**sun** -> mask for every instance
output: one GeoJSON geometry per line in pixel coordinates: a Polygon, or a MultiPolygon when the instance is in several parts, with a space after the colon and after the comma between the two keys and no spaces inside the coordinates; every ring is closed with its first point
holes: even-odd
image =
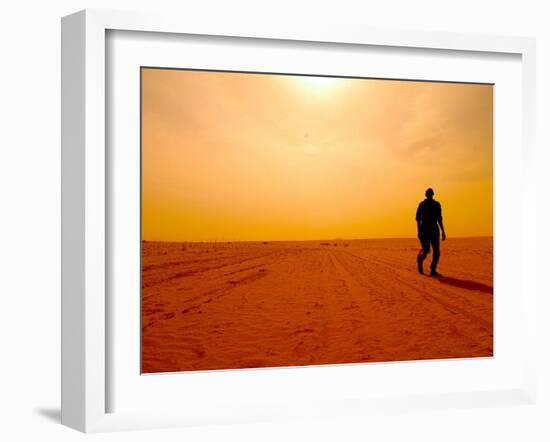
{"type": "Polygon", "coordinates": [[[324,76],[300,76],[296,77],[301,86],[306,88],[311,91],[319,93],[325,93],[333,90],[337,87],[342,84],[343,80],[340,78],[324,76]]]}

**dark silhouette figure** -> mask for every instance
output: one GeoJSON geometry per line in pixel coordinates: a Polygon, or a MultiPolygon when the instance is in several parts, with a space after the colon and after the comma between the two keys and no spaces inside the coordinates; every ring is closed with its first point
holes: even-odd
{"type": "Polygon", "coordinates": [[[423,262],[430,252],[430,246],[433,251],[431,266],[431,276],[443,276],[437,272],[437,267],[440,255],[440,232],[439,228],[441,228],[441,239],[444,241],[446,237],[442,219],[442,211],[440,203],[433,199],[434,193],[433,189],[428,188],[425,193],[426,199],[419,204],[416,214],[416,219],[418,231],[418,235],[422,248],[417,257],[417,261],[419,273],[423,273],[423,262]]]}

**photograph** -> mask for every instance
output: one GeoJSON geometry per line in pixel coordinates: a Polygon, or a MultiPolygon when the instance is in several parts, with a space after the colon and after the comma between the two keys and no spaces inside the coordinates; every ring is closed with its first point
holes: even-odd
{"type": "Polygon", "coordinates": [[[494,357],[493,250],[493,84],[335,76],[280,72],[245,72],[151,67],[140,67],[141,111],[141,374],[221,370],[494,357]]]}

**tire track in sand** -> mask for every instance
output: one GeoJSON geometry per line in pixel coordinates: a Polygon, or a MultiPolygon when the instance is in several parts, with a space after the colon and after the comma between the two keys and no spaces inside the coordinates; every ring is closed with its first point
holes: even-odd
{"type": "Polygon", "coordinates": [[[339,270],[347,275],[348,284],[363,300],[363,304],[375,313],[369,322],[374,325],[374,329],[394,329],[392,338],[385,336],[388,346],[393,347],[399,346],[396,342],[398,330],[403,330],[407,333],[420,333],[425,341],[434,340],[439,333],[452,336],[455,343],[462,341],[467,348],[478,347],[485,350],[485,345],[480,345],[479,334],[492,338],[492,325],[482,318],[463,309],[429,294],[395,274],[389,266],[381,266],[346,251],[339,251],[334,254],[334,259],[339,270]],[[413,312],[421,318],[428,318],[420,329],[409,314],[413,312]],[[404,287],[410,290],[406,296],[398,296],[394,294],[404,287]],[[398,283],[393,290],[388,290],[388,285],[394,285],[394,281],[398,283]],[[463,318],[457,318],[457,312],[461,314],[463,318]],[[433,333],[430,339],[430,329],[433,333]],[[356,270],[358,265],[361,271],[356,270]],[[378,294],[383,291],[383,296],[378,294]],[[406,308],[403,304],[409,304],[406,308]]]}
{"type": "Polygon", "coordinates": [[[337,287],[333,297],[337,297],[334,302],[338,302],[341,317],[340,321],[344,323],[347,335],[347,341],[353,348],[348,351],[347,359],[351,362],[361,362],[377,360],[377,354],[382,353],[385,345],[384,338],[378,325],[380,318],[379,314],[380,306],[376,305],[375,292],[358,281],[353,274],[338,258],[337,254],[333,251],[327,251],[331,270],[334,274],[334,281],[340,282],[341,286],[337,287]]]}
{"type": "MultiPolygon", "coordinates": [[[[431,300],[439,304],[446,309],[453,315],[459,313],[477,324],[481,324],[486,328],[492,330],[493,326],[492,321],[489,321],[474,313],[460,306],[455,302],[451,302],[448,298],[444,299],[443,294],[450,296],[460,296],[458,290],[446,289],[445,287],[435,286],[430,283],[428,287],[438,293],[442,293],[442,297],[433,293],[429,293],[426,289],[426,284],[422,282],[422,287],[411,283],[399,274],[404,270],[397,269],[390,264],[376,258],[372,259],[380,266],[382,266],[393,275],[393,279],[397,280],[401,284],[418,293],[426,299],[431,300]]],[[[347,254],[362,261],[364,268],[368,259],[347,251],[343,251],[347,254]]],[[[466,299],[461,298],[459,302],[463,305],[468,302],[466,299]]]]}

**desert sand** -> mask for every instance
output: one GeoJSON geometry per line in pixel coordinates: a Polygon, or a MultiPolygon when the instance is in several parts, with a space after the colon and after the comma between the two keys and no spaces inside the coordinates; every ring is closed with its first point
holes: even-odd
{"type": "MultiPolygon", "coordinates": [[[[415,260],[419,245],[416,239],[331,240],[288,242],[178,243],[144,241],[142,251],[142,373],[262,367],[291,366],[493,356],[493,238],[450,238],[443,243],[439,269],[444,278],[433,278],[417,273],[415,260]]],[[[429,269],[430,255],[425,262],[425,270],[429,269]]]]}

